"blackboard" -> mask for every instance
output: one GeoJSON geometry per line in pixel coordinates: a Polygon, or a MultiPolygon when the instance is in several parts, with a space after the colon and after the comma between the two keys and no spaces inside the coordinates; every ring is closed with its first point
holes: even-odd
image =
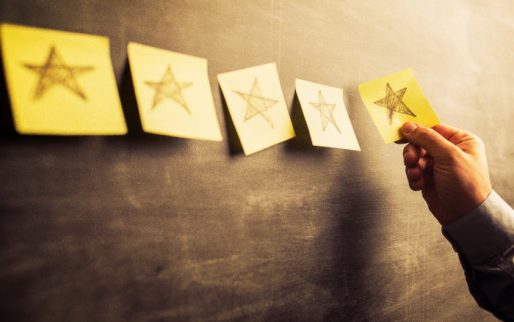
{"type": "Polygon", "coordinates": [[[210,321],[215,320],[290,321],[459,321],[495,321],[493,317],[477,307],[468,292],[458,259],[418,194],[407,189],[402,162],[402,145],[384,145],[358,95],[357,84],[411,66],[442,121],[475,132],[486,142],[494,189],[513,205],[514,149],[512,141],[514,62],[514,6],[511,1],[276,1],[83,1],[3,0],[0,4],[0,21],[62,30],[105,35],[111,38],[112,58],[130,134],[122,137],[63,137],[14,135],[4,79],[1,84],[0,193],[0,321],[210,321]],[[224,138],[222,143],[178,139],[142,134],[127,66],[126,44],[132,41],[207,58],[212,91],[224,138]],[[298,137],[248,157],[243,156],[216,80],[218,73],[275,61],[298,137]],[[295,77],[343,88],[347,107],[363,151],[357,152],[312,147],[294,93],[295,77]]]}

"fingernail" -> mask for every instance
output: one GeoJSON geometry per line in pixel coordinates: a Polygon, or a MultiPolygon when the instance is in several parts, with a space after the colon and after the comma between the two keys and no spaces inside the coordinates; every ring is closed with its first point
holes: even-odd
{"type": "Polygon", "coordinates": [[[408,122],[402,126],[402,131],[404,134],[408,134],[414,131],[417,127],[416,123],[408,122]]]}

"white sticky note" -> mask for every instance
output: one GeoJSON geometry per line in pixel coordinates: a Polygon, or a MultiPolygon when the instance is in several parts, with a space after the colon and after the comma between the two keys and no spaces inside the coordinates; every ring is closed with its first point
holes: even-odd
{"type": "Polygon", "coordinates": [[[360,151],[360,147],[355,134],[343,100],[343,93],[342,89],[332,87],[299,79],[296,79],[296,91],[309,131],[313,145],[317,146],[355,150],[360,151]]]}
{"type": "Polygon", "coordinates": [[[275,63],[262,65],[225,73],[218,75],[218,79],[226,101],[228,109],[241,142],[245,154],[248,155],[289,139],[295,136],[289,112],[286,106],[279,79],[275,63]]]}

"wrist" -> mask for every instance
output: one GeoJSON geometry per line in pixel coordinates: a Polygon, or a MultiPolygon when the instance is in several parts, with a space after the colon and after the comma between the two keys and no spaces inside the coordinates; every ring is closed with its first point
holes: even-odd
{"type": "Polygon", "coordinates": [[[465,198],[454,196],[447,198],[451,201],[447,204],[441,204],[440,209],[434,209],[430,208],[431,211],[442,226],[445,226],[451,224],[456,221],[465,216],[479,207],[487,200],[491,193],[493,189],[484,189],[480,192],[476,191],[471,195],[469,195],[465,198]]]}
{"type": "Polygon", "coordinates": [[[510,206],[497,194],[493,190],[484,202],[467,214],[450,224],[443,226],[443,231],[445,235],[452,243],[455,249],[463,254],[472,265],[477,265],[486,260],[500,256],[514,244],[514,212],[510,206]]]}

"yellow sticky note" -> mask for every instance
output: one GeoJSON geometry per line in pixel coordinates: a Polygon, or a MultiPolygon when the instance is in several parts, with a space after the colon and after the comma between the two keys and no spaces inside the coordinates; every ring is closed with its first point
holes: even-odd
{"type": "Polygon", "coordinates": [[[116,82],[110,57],[109,40],[105,37],[5,24],[0,26],[3,62],[16,129],[19,133],[30,134],[73,135],[96,135],[125,134],[127,130],[119,97],[116,82]]]}
{"type": "Polygon", "coordinates": [[[207,63],[206,59],[165,50],[136,43],[129,43],[128,48],[129,63],[140,114],[143,130],[150,133],[196,139],[221,141],[222,137],[214,105],[208,76],[207,63]]]}
{"type": "Polygon", "coordinates": [[[280,83],[275,63],[262,65],[225,73],[218,75],[218,79],[232,119],[239,137],[245,154],[248,155],[256,152],[294,137],[295,133],[292,124],[285,102],[280,83]]]}
{"type": "Polygon", "coordinates": [[[361,151],[356,137],[343,100],[343,91],[340,89],[307,81],[296,78],[296,91],[309,131],[313,145],[318,146],[356,150],[361,151]]]}
{"type": "Polygon", "coordinates": [[[407,69],[402,71],[373,80],[359,85],[360,94],[374,122],[386,143],[390,143],[403,138],[400,132],[400,128],[405,122],[412,121],[428,127],[434,126],[438,124],[439,120],[422,91],[414,76],[412,69],[407,69]]]}

